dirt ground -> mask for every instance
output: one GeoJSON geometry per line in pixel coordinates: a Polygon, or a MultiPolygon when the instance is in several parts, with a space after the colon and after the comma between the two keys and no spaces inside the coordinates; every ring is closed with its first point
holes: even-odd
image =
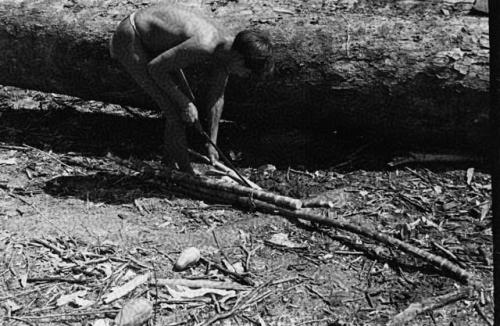
{"type": "MultiPolygon", "coordinates": [[[[425,261],[364,237],[312,223],[201,200],[178,194],[147,171],[130,167],[147,164],[153,170],[160,165],[161,120],[123,107],[4,87],[0,91],[0,324],[9,325],[110,325],[120,309],[133,298],[145,298],[155,305],[150,325],[370,325],[384,325],[412,303],[431,300],[463,288],[463,284],[425,261]],[[160,286],[163,279],[231,281],[233,288],[219,289],[160,286]],[[184,271],[173,271],[173,265],[180,252],[187,247],[198,247],[204,260],[184,271]],[[115,300],[106,300],[117,288],[149,272],[151,277],[115,300]]],[[[438,163],[411,162],[420,157],[407,155],[407,147],[368,138],[294,131],[254,132],[227,121],[222,126],[221,146],[231,155],[242,173],[268,191],[303,199],[318,196],[331,201],[331,207],[313,209],[316,213],[376,230],[448,259],[473,274],[479,290],[475,295],[458,298],[417,316],[407,325],[488,325],[492,317],[492,289],[490,180],[479,159],[463,154],[451,156],[426,156],[420,159],[440,159],[438,163]],[[410,162],[394,161],[395,156],[405,156],[410,162]]],[[[208,173],[209,167],[196,163],[199,172],[208,173]]]]}

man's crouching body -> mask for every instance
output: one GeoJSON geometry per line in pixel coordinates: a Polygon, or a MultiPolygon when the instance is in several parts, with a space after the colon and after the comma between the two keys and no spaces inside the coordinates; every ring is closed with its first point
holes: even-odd
{"type": "MultiPolygon", "coordinates": [[[[188,154],[185,127],[198,122],[198,111],[182,69],[191,65],[209,61],[214,68],[206,82],[207,91],[202,106],[207,118],[206,122],[211,140],[216,143],[219,123],[224,103],[224,94],[229,73],[244,77],[253,73],[264,75],[271,72],[273,68],[271,45],[268,38],[261,32],[246,29],[234,37],[199,14],[179,6],[169,5],[155,5],[135,12],[120,23],[112,38],[110,46],[111,56],[121,62],[131,76],[155,101],[165,116],[164,149],[163,160],[167,166],[173,168],[177,167],[182,171],[193,174],[188,154]]],[[[208,155],[212,162],[218,159],[217,151],[208,143],[208,155]]]]}

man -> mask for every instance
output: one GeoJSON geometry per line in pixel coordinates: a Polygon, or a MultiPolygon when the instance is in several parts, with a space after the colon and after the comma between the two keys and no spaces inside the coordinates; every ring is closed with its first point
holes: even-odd
{"type": "MultiPolygon", "coordinates": [[[[182,171],[193,174],[187,150],[185,125],[199,124],[197,108],[182,69],[188,66],[201,63],[207,63],[211,70],[209,80],[205,82],[208,88],[203,103],[210,139],[216,144],[219,123],[224,103],[224,94],[229,73],[244,77],[254,74],[264,75],[270,73],[273,68],[271,44],[268,38],[261,31],[245,30],[239,33],[235,37],[206,18],[190,9],[170,4],[159,4],[136,11],[120,23],[111,40],[110,49],[111,56],[121,62],[134,79],[155,101],[165,116],[164,150],[163,161],[169,167],[177,167],[182,171]]],[[[208,155],[212,162],[218,159],[217,150],[207,143],[208,155]]]]}

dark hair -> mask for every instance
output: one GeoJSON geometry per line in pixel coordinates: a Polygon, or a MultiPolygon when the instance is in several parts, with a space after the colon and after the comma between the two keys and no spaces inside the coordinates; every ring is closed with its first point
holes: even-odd
{"type": "Polygon", "coordinates": [[[237,34],[232,45],[232,49],[238,52],[243,56],[245,65],[248,68],[254,73],[261,74],[272,72],[274,66],[274,62],[272,56],[272,47],[268,34],[258,30],[243,30],[237,34]]]}

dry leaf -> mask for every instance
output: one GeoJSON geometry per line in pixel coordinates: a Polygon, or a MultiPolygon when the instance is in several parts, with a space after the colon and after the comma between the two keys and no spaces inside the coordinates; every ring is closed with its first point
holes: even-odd
{"type": "Polygon", "coordinates": [[[92,300],[89,300],[78,297],[76,297],[71,303],[73,304],[79,308],[87,308],[91,306],[96,302],[92,300]]]}
{"type": "Polygon", "coordinates": [[[235,296],[236,292],[233,290],[211,289],[212,288],[191,289],[184,286],[178,285],[174,287],[166,286],[169,293],[175,300],[179,300],[189,298],[189,299],[193,298],[202,297],[208,294],[215,294],[221,296],[235,296]]]}
{"type": "Polygon", "coordinates": [[[485,13],[489,13],[488,0],[476,0],[474,5],[473,8],[474,9],[481,12],[485,13]]]}
{"type": "Polygon", "coordinates": [[[442,187],[437,185],[433,186],[433,190],[437,193],[435,194],[442,194],[442,187]]]}
{"type": "Polygon", "coordinates": [[[14,157],[6,159],[0,159],[0,165],[16,165],[17,163],[17,159],[14,157]]]}
{"type": "Polygon", "coordinates": [[[96,268],[104,273],[107,278],[113,274],[113,270],[112,265],[111,263],[104,263],[96,266],[96,268]]]}
{"type": "Polygon", "coordinates": [[[92,326],[109,326],[110,324],[110,320],[108,319],[99,319],[95,320],[92,324],[92,326]]]}
{"type": "Polygon", "coordinates": [[[467,171],[467,185],[470,185],[472,181],[474,174],[474,168],[468,168],[467,171]]]}
{"type": "Polygon", "coordinates": [[[70,294],[64,295],[63,295],[58,299],[57,300],[56,304],[58,307],[63,306],[71,302],[74,302],[74,300],[87,294],[87,291],[85,290],[81,290],[83,291],[78,291],[70,294]]]}
{"type": "Polygon", "coordinates": [[[189,248],[184,249],[179,256],[174,266],[174,270],[180,271],[184,270],[190,266],[197,263],[201,257],[201,253],[200,252],[197,248],[193,247],[189,247],[189,248]]]}
{"type": "Polygon", "coordinates": [[[25,288],[27,287],[27,283],[28,275],[24,273],[19,276],[19,280],[21,287],[25,288]]]}
{"type": "Polygon", "coordinates": [[[103,298],[103,302],[107,304],[126,295],[135,289],[148,281],[150,277],[150,273],[146,273],[138,276],[132,280],[121,286],[113,288],[110,293],[106,294],[103,298]]]}
{"type": "Polygon", "coordinates": [[[293,242],[288,239],[288,235],[283,233],[277,233],[279,234],[275,234],[267,241],[272,244],[289,248],[297,249],[300,248],[306,248],[306,246],[304,245],[293,242]]]}
{"type": "Polygon", "coordinates": [[[446,203],[443,205],[443,210],[450,210],[457,207],[458,205],[459,204],[453,201],[446,203]]]}
{"type": "Polygon", "coordinates": [[[491,205],[490,202],[487,202],[482,205],[481,206],[481,210],[480,221],[483,221],[486,217],[488,213],[490,210],[491,205]]]}
{"type": "Polygon", "coordinates": [[[23,308],[14,301],[10,299],[9,299],[5,301],[3,305],[5,306],[10,313],[15,312],[23,308]]]}
{"type": "Polygon", "coordinates": [[[145,323],[152,317],[153,313],[153,306],[151,302],[146,299],[142,298],[139,298],[132,300],[125,305],[123,307],[116,317],[115,316],[114,325],[119,326],[139,326],[145,323]]]}
{"type": "Polygon", "coordinates": [[[130,269],[125,272],[125,273],[121,278],[122,281],[128,281],[136,277],[137,277],[137,273],[136,273],[130,269]]]}
{"type": "Polygon", "coordinates": [[[237,262],[233,264],[232,265],[233,268],[235,272],[239,274],[243,274],[245,271],[245,269],[242,262],[240,261],[237,262]]]}
{"type": "Polygon", "coordinates": [[[330,190],[317,195],[317,196],[311,198],[307,198],[302,200],[303,204],[303,207],[319,207],[338,208],[342,208],[347,204],[348,200],[348,194],[342,189],[336,189],[334,190],[330,190]]]}

